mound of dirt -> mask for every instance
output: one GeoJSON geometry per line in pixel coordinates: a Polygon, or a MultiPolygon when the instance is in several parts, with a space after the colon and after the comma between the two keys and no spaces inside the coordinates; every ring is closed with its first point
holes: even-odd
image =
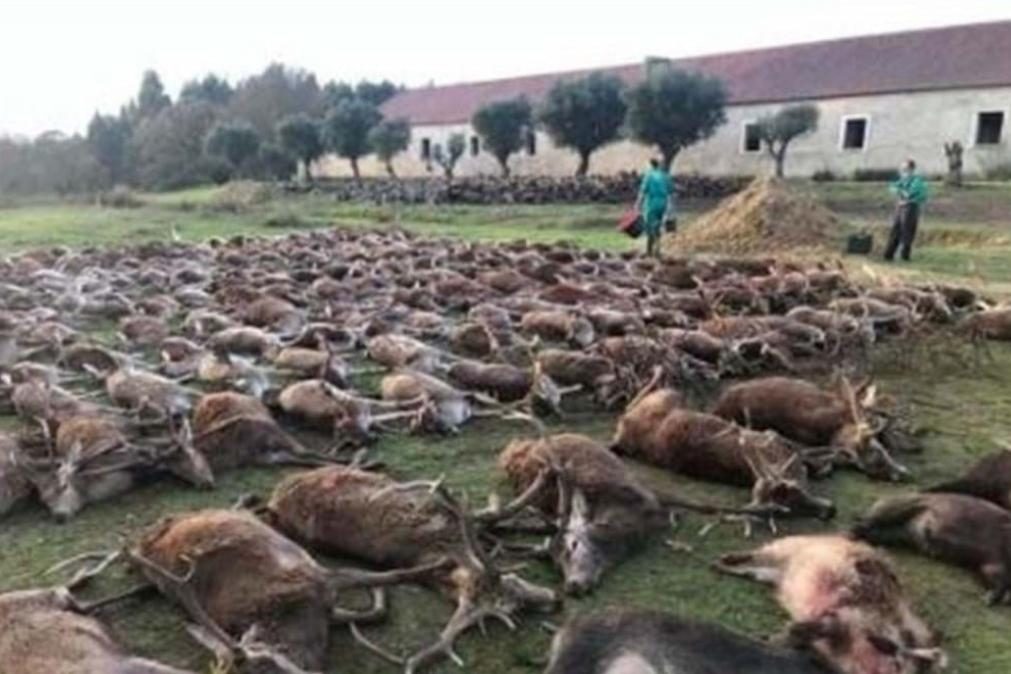
{"type": "Polygon", "coordinates": [[[758,178],[744,191],[723,201],[713,210],[665,241],[665,250],[669,253],[700,252],[734,254],[775,253],[797,249],[838,249],[846,228],[845,222],[817,201],[813,195],[791,187],[781,180],[773,178],[758,178]]]}

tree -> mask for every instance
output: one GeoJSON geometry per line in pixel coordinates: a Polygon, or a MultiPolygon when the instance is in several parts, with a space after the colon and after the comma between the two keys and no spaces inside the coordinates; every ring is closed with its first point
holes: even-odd
{"type": "Polygon", "coordinates": [[[624,83],[617,77],[600,73],[594,73],[586,77],[570,81],[560,81],[550,90],[540,109],[538,117],[557,146],[569,148],[578,153],[580,160],[576,174],[583,177],[587,174],[591,154],[600,147],[617,139],[626,114],[627,107],[623,97],[624,83]]]}
{"type": "Polygon", "coordinates": [[[128,147],[130,136],[130,127],[124,118],[105,115],[101,115],[96,112],[88,126],[87,133],[87,143],[92,155],[105,171],[112,185],[121,182],[125,177],[126,172],[128,147]]]}
{"type": "Polygon", "coordinates": [[[207,135],[205,142],[205,151],[209,156],[221,158],[228,162],[235,174],[244,168],[251,159],[257,156],[260,144],[260,138],[255,129],[250,124],[242,122],[217,123],[207,135]]]}
{"type": "Polygon", "coordinates": [[[368,102],[377,107],[381,105],[395,95],[400,90],[395,84],[388,80],[384,80],[380,82],[371,82],[367,80],[363,80],[357,84],[354,90],[354,95],[361,100],[368,102]]]}
{"type": "Polygon", "coordinates": [[[522,148],[526,135],[532,127],[533,115],[531,106],[527,99],[523,96],[489,104],[477,110],[472,120],[473,127],[481,137],[484,144],[499,163],[504,177],[508,177],[510,173],[508,162],[510,155],[522,148]]]}
{"type": "Polygon", "coordinates": [[[411,128],[407,119],[384,120],[371,129],[368,136],[369,145],[383,163],[390,177],[396,177],[392,162],[393,158],[399,153],[407,149],[411,138],[411,128]]]}
{"type": "Polygon", "coordinates": [[[776,177],[784,178],[785,160],[788,147],[795,138],[816,131],[820,112],[814,104],[800,104],[786,107],[773,114],[762,117],[756,124],[759,138],[775,162],[776,177]]]}
{"type": "Polygon", "coordinates": [[[641,83],[630,90],[627,95],[628,111],[626,117],[626,126],[632,137],[645,144],[655,145],[662,156],[665,168],[669,171],[674,159],[681,150],[711,136],[726,119],[725,113],[726,93],[723,84],[717,79],[668,67],[656,69],[641,83]]]}
{"type": "Polygon", "coordinates": [[[323,100],[315,75],[305,70],[290,68],[278,63],[273,63],[260,74],[250,77],[239,83],[228,106],[232,118],[245,120],[253,126],[263,139],[271,139],[279,122],[288,115],[302,113],[316,118],[324,112],[323,100]]]}
{"type": "Polygon", "coordinates": [[[446,145],[446,150],[444,151],[441,145],[436,145],[433,151],[432,160],[441,167],[448,182],[453,181],[455,166],[466,151],[466,137],[461,133],[454,133],[449,138],[446,145]]]}
{"type": "Polygon", "coordinates": [[[153,70],[147,70],[143,76],[137,99],[137,113],[140,118],[152,118],[171,105],[171,99],[164,91],[164,87],[157,73],[153,70]]]}
{"type": "Polygon", "coordinates": [[[276,134],[282,148],[291,156],[302,162],[307,180],[312,182],[311,164],[323,154],[324,149],[319,124],[303,113],[285,116],[277,125],[276,134]]]}
{"type": "Polygon", "coordinates": [[[204,155],[204,138],[220,116],[220,109],[206,103],[186,103],[166,108],[154,118],[137,128],[132,135],[130,144],[135,168],[134,177],[143,188],[163,190],[174,189],[195,185],[210,179],[220,162],[211,160],[204,155]]]}
{"type": "Polygon", "coordinates": [[[354,87],[348,83],[331,80],[322,89],[321,96],[325,109],[329,110],[346,100],[354,99],[356,96],[354,87]]]}
{"type": "Polygon", "coordinates": [[[267,176],[279,181],[288,179],[297,171],[297,160],[280,146],[273,143],[264,143],[259,150],[259,162],[263,171],[267,176]]]}
{"type": "Polygon", "coordinates": [[[234,89],[228,81],[213,74],[208,74],[202,80],[194,79],[185,83],[180,92],[179,101],[185,103],[204,102],[220,106],[226,106],[230,101],[234,93],[234,89]]]}
{"type": "Polygon", "coordinates": [[[360,180],[358,159],[370,153],[369,133],[381,120],[381,115],[374,105],[354,99],[343,101],[328,113],[323,123],[323,137],[325,146],[336,154],[349,160],[355,180],[360,180]]]}

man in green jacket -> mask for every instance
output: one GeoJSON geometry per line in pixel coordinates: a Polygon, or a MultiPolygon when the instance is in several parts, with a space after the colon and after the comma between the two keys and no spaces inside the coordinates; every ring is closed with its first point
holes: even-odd
{"type": "Polygon", "coordinates": [[[669,173],[661,167],[660,161],[653,157],[650,161],[651,168],[643,177],[636,205],[641,214],[644,232],[647,236],[647,255],[656,257],[660,255],[660,238],[666,226],[667,221],[674,216],[674,183],[669,173]]]}
{"type": "Polygon", "coordinates": [[[892,261],[897,250],[901,247],[901,259],[908,261],[916,234],[921,210],[928,197],[928,189],[926,181],[916,171],[916,162],[909,158],[902,167],[899,178],[891,184],[890,191],[899,198],[888,242],[884,254],[884,260],[892,261]]]}

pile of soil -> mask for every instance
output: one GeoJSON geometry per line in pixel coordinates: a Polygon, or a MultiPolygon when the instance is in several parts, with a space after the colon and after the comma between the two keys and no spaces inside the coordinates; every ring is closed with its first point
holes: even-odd
{"type": "Polygon", "coordinates": [[[800,249],[819,250],[837,250],[846,231],[846,223],[820,203],[813,195],[787,185],[784,181],[773,178],[758,178],[742,192],[721,202],[715,209],[699,218],[674,236],[666,238],[664,245],[668,253],[700,252],[734,254],[766,253],[800,249]]]}

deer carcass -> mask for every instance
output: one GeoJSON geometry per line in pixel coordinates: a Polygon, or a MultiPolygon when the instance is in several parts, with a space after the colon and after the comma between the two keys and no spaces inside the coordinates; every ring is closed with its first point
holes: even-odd
{"type": "Polygon", "coordinates": [[[593,326],[587,319],[564,310],[536,310],[524,313],[520,322],[520,329],[524,334],[533,335],[550,342],[563,342],[571,344],[578,348],[584,348],[592,344],[596,336],[593,326]]]}
{"type": "Polygon", "coordinates": [[[16,439],[8,434],[0,432],[0,516],[6,515],[32,494],[32,485],[24,465],[24,457],[16,439]]]}
{"type": "Polygon", "coordinates": [[[128,364],[108,374],[105,380],[106,393],[116,405],[134,412],[139,415],[149,412],[161,417],[174,417],[187,414],[192,406],[192,400],[195,392],[169,379],[153,373],[135,369],[132,365],[128,364]]]}
{"type": "Polygon", "coordinates": [[[99,621],[82,613],[77,603],[65,588],[15,591],[0,595],[0,671],[9,674],[194,674],[145,659],[131,656],[115,641],[107,630],[99,621]]]}
{"type": "Polygon", "coordinates": [[[972,314],[963,319],[960,326],[972,339],[985,339],[1001,341],[1011,341],[1011,307],[989,309],[972,314]]]}
{"type": "MultiPolygon", "coordinates": [[[[332,569],[322,567],[301,547],[249,513],[239,511],[207,510],[166,517],[145,531],[126,553],[132,564],[165,595],[177,601],[195,624],[189,631],[217,654],[235,657],[252,672],[272,674],[299,674],[323,668],[330,623],[341,616],[349,623],[357,618],[335,604],[345,589],[401,582],[431,571],[441,560],[420,569],[375,574],[350,568],[332,569]]],[[[358,616],[367,620],[368,612],[358,616]]]]}
{"type": "Polygon", "coordinates": [[[807,653],[747,638],[717,625],[682,619],[674,615],[655,611],[614,608],[576,617],[567,622],[553,640],[549,663],[544,674],[777,674],[833,674],[831,670],[812,660],[807,653]]]}
{"type": "Polygon", "coordinates": [[[889,559],[869,546],[840,535],[787,536],[748,552],[724,555],[715,566],[718,571],[775,586],[778,601],[792,619],[784,634],[786,642],[799,648],[809,648],[840,674],[920,674],[935,666],[943,666],[947,659],[939,648],[937,635],[915,613],[904,596],[901,584],[889,559]]]}
{"type": "Polygon", "coordinates": [[[868,418],[875,405],[876,387],[868,381],[860,387],[853,387],[845,378],[839,377],[836,391],[827,391],[808,381],[784,377],[768,377],[735,384],[724,391],[714,406],[713,414],[757,430],[773,430],[785,437],[810,446],[829,446],[835,454],[839,463],[855,466],[869,476],[881,479],[900,480],[909,477],[909,471],[894,460],[876,436],[884,429],[882,424],[874,423],[868,418]]]}
{"type": "Polygon", "coordinates": [[[532,585],[513,573],[501,573],[479,541],[476,526],[496,521],[515,510],[511,503],[498,511],[477,515],[468,514],[442,486],[430,483],[398,483],[385,476],[336,465],[292,476],[279,483],[268,504],[269,520],[295,539],[323,553],[353,557],[383,568],[437,566],[447,557],[451,563],[432,572],[428,581],[454,597],[458,607],[437,642],[408,658],[406,671],[411,674],[443,655],[461,662],[453,649],[456,639],[474,625],[482,624],[486,619],[498,619],[512,627],[514,614],[526,607],[553,609],[558,599],[552,590],[532,585]]]}
{"type": "Polygon", "coordinates": [[[663,406],[680,402],[677,396],[659,391],[639,399],[628,409],[619,425],[619,434],[611,446],[614,451],[691,477],[737,485],[752,487],[752,507],[775,505],[792,515],[813,515],[826,519],[834,516],[835,508],[829,500],[816,496],[810,491],[805,460],[795,447],[772,431],[760,432],[747,429],[716,416],[674,407],[661,417],[663,406]]]}
{"type": "Polygon", "coordinates": [[[1003,449],[985,456],[978,461],[962,476],[931,487],[922,491],[932,493],[953,493],[969,495],[989,501],[1006,510],[1011,511],[1011,449],[1003,449]]]}
{"type": "Polygon", "coordinates": [[[986,500],[962,494],[930,493],[892,497],[877,501],[853,528],[856,536],[874,543],[903,543],[928,556],[971,569],[982,579],[989,591],[987,601],[992,604],[1011,600],[1011,513],[986,500]]]}

